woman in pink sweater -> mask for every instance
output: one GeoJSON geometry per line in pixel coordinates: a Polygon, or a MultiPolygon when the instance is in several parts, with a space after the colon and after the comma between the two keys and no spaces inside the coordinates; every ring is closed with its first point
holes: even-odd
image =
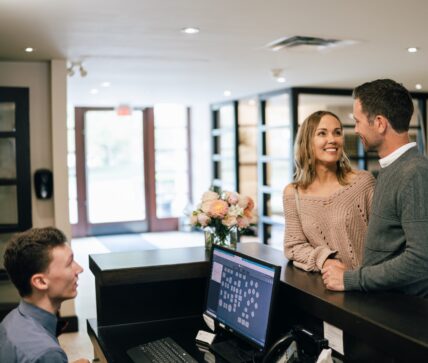
{"type": "Polygon", "coordinates": [[[353,269],[361,264],[365,237],[375,181],[371,173],[361,170],[353,170],[343,149],[344,139],[342,123],[336,115],[327,111],[317,111],[309,116],[299,128],[295,145],[295,161],[296,167],[295,180],[284,189],[283,198],[285,218],[285,238],[284,245],[285,255],[294,265],[307,271],[318,271],[330,264],[342,264],[347,269],[353,269]]]}

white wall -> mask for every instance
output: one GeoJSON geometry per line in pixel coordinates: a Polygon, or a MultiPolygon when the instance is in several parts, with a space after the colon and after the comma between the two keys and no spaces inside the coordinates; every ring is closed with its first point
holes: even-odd
{"type": "Polygon", "coordinates": [[[192,167],[193,181],[192,189],[193,204],[198,204],[202,195],[211,186],[212,176],[212,171],[211,150],[212,146],[211,133],[211,121],[210,108],[209,104],[206,103],[202,104],[195,104],[191,106],[192,110],[191,116],[192,124],[192,131],[191,135],[192,143],[192,167]]]}
{"type": "Polygon", "coordinates": [[[67,155],[67,66],[65,60],[51,60],[51,110],[52,116],[51,120],[53,178],[54,178],[55,192],[53,196],[55,226],[60,229],[71,239],[71,226],[69,220],[69,209],[68,178],[67,155]]]}

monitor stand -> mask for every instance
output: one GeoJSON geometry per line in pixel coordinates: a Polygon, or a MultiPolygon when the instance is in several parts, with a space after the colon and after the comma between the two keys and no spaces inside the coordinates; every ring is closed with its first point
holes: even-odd
{"type": "Polygon", "coordinates": [[[237,340],[237,339],[230,338],[225,340],[218,342],[213,343],[210,348],[215,354],[219,356],[225,360],[229,363],[242,363],[253,362],[258,352],[256,349],[252,348],[244,343],[237,340]]]}

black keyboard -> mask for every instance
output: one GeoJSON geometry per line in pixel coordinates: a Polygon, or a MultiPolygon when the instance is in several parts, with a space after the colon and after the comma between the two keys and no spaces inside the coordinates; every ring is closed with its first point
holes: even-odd
{"type": "Polygon", "coordinates": [[[166,337],[161,339],[143,344],[135,347],[128,350],[127,353],[130,356],[134,363],[182,363],[180,362],[188,363],[197,363],[197,361],[193,358],[170,337],[166,337]]]}

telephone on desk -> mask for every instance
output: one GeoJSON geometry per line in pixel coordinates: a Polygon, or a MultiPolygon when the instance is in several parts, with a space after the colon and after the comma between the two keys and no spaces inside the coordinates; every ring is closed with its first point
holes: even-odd
{"type": "Polygon", "coordinates": [[[325,339],[317,337],[316,335],[300,327],[294,327],[289,333],[282,337],[272,345],[263,358],[263,363],[315,363],[322,350],[328,348],[328,341],[325,339]]]}

